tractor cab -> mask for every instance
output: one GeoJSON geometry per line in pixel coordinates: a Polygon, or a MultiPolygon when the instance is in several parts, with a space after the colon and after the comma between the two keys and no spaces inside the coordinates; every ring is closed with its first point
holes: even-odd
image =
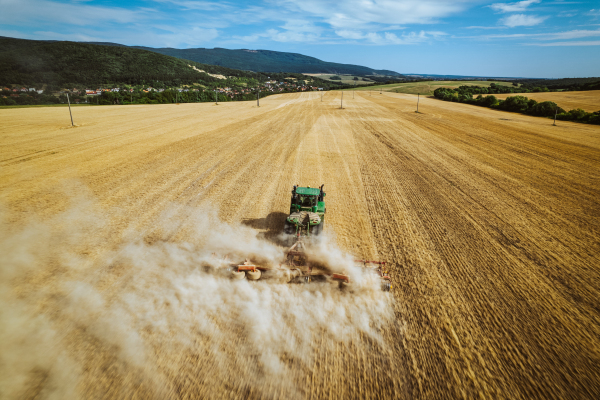
{"type": "Polygon", "coordinates": [[[320,188],[302,187],[295,185],[292,191],[290,210],[290,215],[287,217],[284,229],[285,234],[300,236],[306,236],[319,235],[323,228],[326,209],[324,199],[325,193],[322,184],[320,188]]]}
{"type": "Polygon", "coordinates": [[[319,188],[304,187],[294,186],[292,192],[292,196],[291,200],[290,213],[301,211],[306,211],[320,213],[325,213],[325,208],[324,199],[325,193],[322,186],[319,188]]]}

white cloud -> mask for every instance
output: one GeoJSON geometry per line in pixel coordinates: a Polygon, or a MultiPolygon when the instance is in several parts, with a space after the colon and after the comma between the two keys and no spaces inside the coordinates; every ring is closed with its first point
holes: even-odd
{"type": "Polygon", "coordinates": [[[566,40],[600,36],[600,29],[595,30],[575,30],[550,33],[530,33],[508,34],[500,34],[477,36],[472,36],[467,38],[476,38],[488,40],[493,39],[515,39],[528,38],[541,41],[566,40]]]}
{"type": "Polygon", "coordinates": [[[279,42],[315,42],[321,40],[321,35],[323,28],[315,25],[309,21],[301,19],[294,19],[287,21],[277,29],[269,29],[264,32],[245,36],[234,36],[234,38],[246,42],[254,42],[260,39],[264,38],[279,42]]]}
{"type": "Polygon", "coordinates": [[[158,3],[169,3],[184,9],[189,10],[200,10],[205,11],[220,10],[232,7],[226,3],[222,2],[199,1],[191,0],[152,0],[158,3]]]}
{"type": "Polygon", "coordinates": [[[50,23],[54,24],[61,23],[83,26],[105,22],[126,23],[130,23],[138,21],[152,13],[148,10],[140,10],[134,11],[122,8],[114,7],[107,7],[76,3],[72,3],[68,4],[55,1],[43,0],[0,0],[0,23],[13,25],[22,23],[31,24],[35,22],[50,23]]]}
{"type": "Polygon", "coordinates": [[[305,13],[320,18],[335,29],[346,30],[371,28],[376,24],[394,25],[411,24],[427,24],[435,22],[441,18],[464,11],[472,2],[476,4],[477,0],[457,0],[453,1],[437,0],[348,0],[344,1],[332,0],[271,0],[272,3],[290,10],[305,13]]]}
{"type": "Polygon", "coordinates": [[[541,46],[600,46],[600,41],[565,41],[567,42],[563,42],[541,43],[529,43],[526,45],[541,46]]]}
{"type": "Polygon", "coordinates": [[[379,32],[369,32],[365,33],[355,30],[336,30],[335,33],[339,36],[345,39],[358,40],[363,40],[370,43],[378,45],[385,45],[396,44],[394,45],[415,44],[448,35],[446,33],[437,31],[425,31],[405,33],[399,36],[395,33],[389,32],[377,33],[379,32]]]}
{"type": "Polygon", "coordinates": [[[288,31],[299,32],[304,32],[316,34],[321,32],[322,28],[317,26],[310,22],[306,20],[293,19],[285,22],[286,23],[280,27],[288,31]]]}
{"type": "Polygon", "coordinates": [[[580,38],[589,37],[600,36],[600,29],[596,30],[576,30],[547,34],[542,34],[541,40],[564,40],[580,38]]]}
{"type": "Polygon", "coordinates": [[[313,43],[321,40],[321,37],[319,33],[304,32],[288,30],[269,29],[265,32],[244,36],[235,36],[232,38],[250,43],[258,41],[260,39],[269,39],[278,42],[292,42],[313,43]]]}
{"type": "Polygon", "coordinates": [[[500,20],[499,22],[504,25],[509,27],[526,26],[534,26],[539,24],[546,20],[549,17],[539,17],[535,15],[514,14],[500,20]]]}
{"type": "Polygon", "coordinates": [[[495,3],[487,7],[491,8],[495,11],[503,13],[516,12],[521,12],[526,10],[530,5],[540,3],[542,0],[527,0],[511,3],[495,3]]]}
{"type": "Polygon", "coordinates": [[[269,29],[264,36],[274,41],[281,42],[313,42],[317,41],[320,37],[320,35],[311,33],[300,32],[285,30],[287,31],[281,31],[274,29],[269,29]]]}
{"type": "Polygon", "coordinates": [[[362,32],[358,31],[350,30],[336,30],[335,33],[339,36],[343,38],[348,39],[359,40],[364,38],[365,36],[362,32]]]}
{"type": "Polygon", "coordinates": [[[132,45],[137,45],[151,47],[197,47],[203,45],[219,36],[218,30],[210,29],[206,29],[195,27],[186,27],[169,30],[149,31],[135,29],[116,32],[98,32],[91,29],[82,28],[77,30],[77,32],[67,33],[52,31],[36,31],[30,34],[21,35],[13,34],[6,34],[0,30],[0,35],[38,40],[60,40],[75,41],[98,42],[109,42],[132,45]]]}
{"type": "Polygon", "coordinates": [[[494,29],[505,29],[505,27],[501,26],[469,26],[464,28],[465,29],[482,29],[487,30],[494,29]]]}
{"type": "Polygon", "coordinates": [[[560,13],[559,15],[558,13],[558,17],[570,18],[575,16],[578,14],[576,13],[560,13]]]}

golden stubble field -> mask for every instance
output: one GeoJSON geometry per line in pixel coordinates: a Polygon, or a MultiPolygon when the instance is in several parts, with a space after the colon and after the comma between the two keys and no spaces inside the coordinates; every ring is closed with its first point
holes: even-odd
{"type": "Polygon", "coordinates": [[[514,96],[521,95],[538,102],[549,101],[553,101],[560,107],[567,111],[580,108],[588,112],[593,112],[600,111],[600,91],[596,90],[592,91],[559,92],[558,92],[510,94],[502,94],[494,95],[499,99],[505,99],[510,96],[514,96]]]}
{"type": "Polygon", "coordinates": [[[414,96],[390,93],[344,96],[345,109],[339,109],[340,93],[275,95],[261,100],[260,109],[251,103],[86,107],[74,108],[75,128],[70,128],[67,108],[0,109],[0,236],[0,398],[444,398],[595,399],[600,391],[600,127],[549,120],[423,98],[417,115],[414,96]],[[277,260],[282,251],[278,241],[293,184],[316,186],[324,182],[327,193],[326,241],[321,250],[331,263],[343,262],[345,255],[389,261],[393,287],[389,295],[366,289],[342,291],[331,287],[231,282],[202,270],[215,252],[277,260]]]}

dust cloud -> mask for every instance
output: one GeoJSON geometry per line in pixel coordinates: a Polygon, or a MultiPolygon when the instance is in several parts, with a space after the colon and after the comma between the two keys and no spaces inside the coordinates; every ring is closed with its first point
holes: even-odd
{"type": "Polygon", "coordinates": [[[349,273],[356,282],[352,290],[341,290],[333,283],[286,284],[275,281],[232,281],[226,270],[228,264],[249,258],[254,262],[275,267],[284,261],[285,248],[261,238],[253,228],[221,222],[215,209],[195,209],[174,205],[153,223],[151,228],[140,232],[133,227],[123,228],[124,212],[117,210],[104,210],[86,195],[73,199],[60,215],[45,219],[24,221],[5,209],[0,209],[0,398],[62,398],[116,397],[175,398],[185,392],[197,397],[218,397],[227,393],[245,393],[250,396],[268,392],[289,398],[305,397],[304,382],[319,354],[339,348],[352,349],[359,341],[382,350],[387,346],[380,332],[394,320],[391,296],[381,291],[352,264],[352,257],[336,248],[332,240],[326,239],[314,246],[312,257],[333,270],[349,273]]]}

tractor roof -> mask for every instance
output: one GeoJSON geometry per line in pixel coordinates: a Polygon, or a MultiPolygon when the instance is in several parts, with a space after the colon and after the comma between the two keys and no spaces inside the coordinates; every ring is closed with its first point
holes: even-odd
{"type": "Polygon", "coordinates": [[[301,187],[297,187],[295,192],[301,195],[318,195],[320,194],[320,190],[319,188],[301,187]]]}

